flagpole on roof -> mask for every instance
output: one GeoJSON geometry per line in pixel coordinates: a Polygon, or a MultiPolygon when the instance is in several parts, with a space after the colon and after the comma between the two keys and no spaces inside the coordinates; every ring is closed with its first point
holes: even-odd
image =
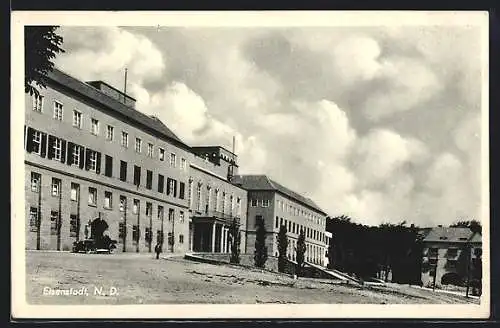
{"type": "Polygon", "coordinates": [[[126,103],[126,97],[127,81],[127,70],[128,72],[127,68],[125,68],[124,81],[124,92],[123,90],[124,96],[124,103],[126,103]]]}

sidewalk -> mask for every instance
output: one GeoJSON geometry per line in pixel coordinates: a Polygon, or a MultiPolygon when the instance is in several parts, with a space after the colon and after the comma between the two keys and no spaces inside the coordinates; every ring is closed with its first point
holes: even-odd
{"type": "MultiPolygon", "coordinates": [[[[437,287],[434,291],[432,288],[416,286],[415,285],[411,285],[411,287],[419,289],[442,293],[451,294],[464,297],[465,298],[466,297],[465,292],[452,291],[440,289],[437,289],[437,287]]],[[[479,300],[481,298],[478,296],[474,296],[469,294],[468,298],[479,300]]]]}

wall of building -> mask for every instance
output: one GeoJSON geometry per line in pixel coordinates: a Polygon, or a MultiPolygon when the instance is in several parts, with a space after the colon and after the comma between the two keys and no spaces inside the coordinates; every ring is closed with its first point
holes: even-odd
{"type": "MultiPolygon", "coordinates": [[[[45,224],[50,224],[50,209],[59,206],[50,194],[50,185],[53,176],[62,180],[62,238],[65,249],[72,240],[66,240],[70,212],[74,211],[74,204],[67,199],[71,182],[80,184],[82,201],[80,210],[83,234],[83,223],[96,217],[100,213],[109,220],[111,238],[116,239],[119,214],[119,195],[125,195],[130,206],[134,197],[140,200],[140,252],[149,248],[144,245],[145,228],[148,224],[145,214],[146,202],[153,204],[152,219],[157,218],[157,205],[164,206],[164,224],[168,223],[168,208],[173,209],[176,221],[175,232],[175,251],[183,251],[188,249],[188,220],[180,221],[181,211],[187,212],[187,195],[180,197],[180,182],[184,183],[187,193],[188,162],[189,152],[147,133],[138,126],[131,126],[111,111],[96,107],[89,101],[68,91],[50,85],[42,90],[43,100],[43,111],[37,112],[32,110],[32,98],[26,94],[25,123],[29,127],[101,153],[101,168],[99,173],[88,171],[79,167],[51,159],[43,158],[39,154],[25,152],[26,170],[26,196],[27,220],[29,220],[29,208],[38,204],[36,195],[31,193],[31,170],[42,173],[42,228],[41,232],[42,248],[55,249],[50,241],[50,231],[45,224]],[[97,207],[89,206],[87,200],[89,186],[97,188],[97,207]],[[53,118],[54,100],[63,105],[63,116],[61,121],[53,118]],[[104,191],[112,192],[113,206],[111,210],[103,208],[104,191]],[[134,165],[141,166],[141,183],[138,187],[133,184],[134,165]],[[82,129],[73,126],[73,109],[82,113],[82,129]],[[177,193],[167,195],[167,178],[175,179],[177,185],[177,193]],[[105,176],[105,155],[111,156],[113,160],[111,177],[105,176]],[[120,160],[127,162],[127,181],[120,181],[120,160]],[[99,134],[94,135],[90,132],[91,118],[99,120],[99,134]],[[121,145],[121,131],[127,131],[129,138],[128,148],[121,145]],[[152,189],[146,188],[146,180],[147,170],[153,172],[152,189]],[[106,137],[107,124],[114,127],[114,139],[109,141],[106,137]],[[136,136],[142,139],[142,153],[137,153],[134,148],[136,136]],[[163,192],[158,191],[159,174],[164,176],[164,184],[163,192]],[[152,157],[147,156],[148,142],[154,145],[152,157]],[[159,158],[159,146],[165,150],[165,156],[162,162],[159,158]],[[176,161],[175,165],[170,166],[170,153],[175,154],[176,161]],[[180,234],[184,234],[184,244],[178,244],[180,234]],[[181,159],[185,159],[185,167],[181,168],[181,159]]],[[[27,225],[27,248],[33,248],[33,234],[27,225]]],[[[127,232],[127,241],[132,240],[130,226],[127,232]]],[[[157,240],[154,232],[153,241],[157,240]]]]}
{"type": "MultiPolygon", "coordinates": [[[[441,285],[441,281],[444,275],[448,273],[456,273],[465,279],[466,275],[464,271],[466,264],[467,254],[462,254],[463,250],[463,243],[443,242],[429,242],[424,245],[423,254],[423,259],[422,282],[424,286],[428,285],[432,285],[434,279],[434,275],[431,262],[436,260],[436,285],[441,285]],[[428,249],[437,248],[437,256],[432,256],[428,249]],[[457,249],[455,256],[449,254],[449,249],[457,249]]],[[[474,248],[481,248],[481,245],[476,243],[471,250],[471,258],[474,258],[474,248]]]]}
{"type": "Polygon", "coordinates": [[[243,251],[245,249],[247,225],[247,191],[238,186],[231,184],[225,177],[215,174],[210,171],[212,163],[206,162],[200,158],[195,156],[191,158],[191,163],[188,181],[187,196],[190,207],[190,211],[191,215],[200,215],[205,213],[207,204],[210,212],[214,211],[240,218],[240,230],[242,233],[240,247],[243,251]],[[201,199],[199,200],[197,194],[197,188],[200,183],[201,199]],[[224,192],[226,195],[226,199],[224,209],[222,199],[224,192]],[[216,203],[215,192],[216,188],[218,191],[218,200],[216,203]],[[230,197],[233,196],[233,209],[231,209],[230,197]],[[238,210],[238,199],[241,201],[238,210]],[[191,195],[189,195],[189,190],[191,190],[191,195]],[[189,185],[191,182],[191,189],[189,185]]]}

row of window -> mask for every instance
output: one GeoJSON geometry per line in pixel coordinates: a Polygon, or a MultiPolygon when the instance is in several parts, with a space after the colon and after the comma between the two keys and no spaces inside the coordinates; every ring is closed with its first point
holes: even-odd
{"type": "MultiPolygon", "coordinates": [[[[63,104],[57,101],[54,101],[53,114],[53,118],[56,120],[62,121],[64,113],[63,104]]],[[[72,117],[72,124],[75,128],[82,129],[83,121],[81,112],[77,110],[73,110],[72,117]]],[[[44,100],[42,95],[33,95],[33,110],[39,112],[43,112],[43,104],[44,100]]],[[[94,118],[90,118],[90,133],[97,136],[100,136],[100,121],[94,118]]],[[[106,140],[112,142],[115,138],[115,128],[110,125],[106,125],[106,140]]],[[[127,148],[129,147],[129,132],[121,130],[121,146],[127,148]]],[[[135,139],[134,148],[137,153],[143,153],[143,143],[141,138],[137,137],[135,139]]],[[[147,142],[147,156],[153,159],[155,151],[153,143],[147,142]]],[[[174,152],[170,153],[169,162],[170,167],[177,167],[177,156],[174,152]]],[[[158,159],[161,161],[165,161],[166,153],[164,148],[158,147],[158,159]]],[[[185,158],[180,158],[180,166],[181,170],[187,170],[187,162],[185,158]]]]}
{"type": "Polygon", "coordinates": [[[326,243],[326,235],[322,232],[299,224],[286,219],[280,218],[277,215],[275,218],[275,227],[277,230],[280,226],[284,226],[288,232],[299,235],[300,231],[304,231],[305,237],[307,238],[326,243]]]}
{"type": "MultiPolygon", "coordinates": [[[[100,174],[101,166],[101,153],[77,144],[56,137],[28,127],[27,130],[27,151],[45,157],[46,152],[46,148],[48,148],[47,158],[55,160],[72,165],[100,174]]],[[[157,183],[157,190],[160,194],[165,192],[165,181],[166,183],[166,194],[183,199],[185,198],[185,183],[168,177],[166,179],[162,174],[158,174],[157,183]]],[[[108,177],[113,177],[113,157],[105,154],[105,166],[104,175],[108,177]]],[[[120,161],[120,166],[119,179],[125,183],[127,180],[128,168],[128,163],[124,161],[120,161]]],[[[133,178],[133,184],[137,186],[141,186],[141,176],[142,174],[140,166],[134,165],[133,178]]],[[[149,190],[153,190],[153,172],[150,170],[146,170],[146,180],[145,187],[149,190]]]]}
{"type": "MultiPolygon", "coordinates": [[[[127,232],[127,226],[132,226],[132,238],[136,246],[140,239],[140,230],[139,225],[127,225],[122,221],[118,223],[118,237],[121,243],[125,243],[127,232]]],[[[31,206],[29,214],[29,224],[31,232],[39,232],[41,222],[40,217],[39,208],[31,206]]],[[[52,210],[50,216],[50,235],[60,235],[62,223],[59,211],[52,210]]],[[[69,237],[75,237],[79,236],[81,223],[77,214],[70,214],[70,224],[69,237]]],[[[144,237],[147,245],[150,246],[152,241],[152,227],[146,227],[144,237]]],[[[157,232],[157,242],[164,243],[164,233],[160,228],[157,232]]],[[[170,231],[168,234],[169,244],[173,245],[173,235],[170,231]]],[[[183,244],[184,242],[184,235],[180,234],[178,243],[183,244]]],[[[85,228],[87,232],[89,228],[87,224],[85,228]]]]}
{"type": "MultiPolygon", "coordinates": [[[[39,192],[41,187],[41,173],[31,172],[31,190],[34,192],[39,192]]],[[[97,206],[98,200],[98,195],[97,188],[90,186],[88,188],[88,206],[97,206]]],[[[51,195],[56,197],[61,196],[61,180],[56,178],[52,178],[51,187],[51,195]]],[[[71,188],[70,197],[71,201],[80,201],[80,185],[76,183],[71,183],[71,188]]],[[[110,191],[104,191],[104,203],[103,207],[106,209],[113,209],[113,193],[110,191]]],[[[121,194],[119,201],[119,208],[122,213],[127,209],[127,198],[121,194]]],[[[137,214],[140,207],[140,199],[134,199],[133,202],[132,213],[137,214]]],[[[151,217],[153,212],[152,203],[146,201],[146,216],[151,217]]],[[[158,219],[163,219],[164,213],[164,207],[158,204],[157,211],[158,219]]],[[[170,208],[168,214],[169,222],[174,219],[175,212],[174,208],[170,208]]],[[[184,211],[179,211],[179,218],[180,222],[184,222],[185,218],[184,215],[184,211]]]]}
{"type": "MultiPolygon", "coordinates": [[[[229,207],[229,214],[231,217],[235,213],[237,217],[241,217],[242,211],[241,197],[236,197],[236,204],[234,203],[235,198],[231,193],[231,195],[222,190],[222,192],[217,188],[213,188],[207,184],[206,188],[203,188],[203,183],[198,182],[196,192],[196,210],[208,212],[210,210],[217,212],[226,213],[226,207],[229,207]],[[206,195],[205,202],[203,200],[203,189],[207,190],[206,191],[206,195]],[[229,197],[229,203],[226,201],[229,197]],[[236,206],[236,212],[234,211],[236,206]]],[[[192,178],[189,180],[188,201],[189,206],[191,209],[192,204],[193,182],[192,178]]]]}
{"type": "Polygon", "coordinates": [[[258,207],[260,203],[261,208],[262,207],[268,207],[270,206],[270,202],[269,199],[264,199],[260,200],[256,199],[251,199],[250,202],[250,206],[253,207],[258,207]]]}
{"type": "Polygon", "coordinates": [[[325,220],[321,217],[313,213],[303,209],[297,207],[291,204],[278,199],[276,203],[277,208],[284,212],[292,214],[292,215],[305,217],[309,222],[312,222],[319,225],[325,225],[325,220]]]}

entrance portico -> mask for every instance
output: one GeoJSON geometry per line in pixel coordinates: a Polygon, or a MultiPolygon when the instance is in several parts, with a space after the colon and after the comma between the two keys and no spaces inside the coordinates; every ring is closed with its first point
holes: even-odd
{"type": "MultiPolygon", "coordinates": [[[[226,253],[230,253],[230,242],[231,244],[230,227],[234,218],[224,214],[215,212],[204,214],[195,214],[192,218],[192,229],[190,232],[192,235],[192,251],[197,252],[226,253]]],[[[239,218],[236,218],[238,226],[239,224],[239,218]]]]}

